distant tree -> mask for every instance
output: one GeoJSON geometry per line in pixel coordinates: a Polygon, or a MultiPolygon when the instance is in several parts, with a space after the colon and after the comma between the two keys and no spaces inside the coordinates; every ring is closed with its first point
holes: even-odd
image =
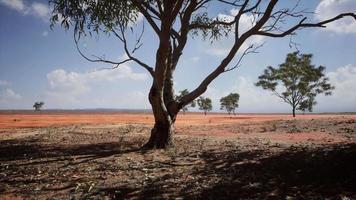
{"type": "Polygon", "coordinates": [[[198,107],[199,105],[199,110],[203,110],[204,111],[204,115],[206,115],[208,111],[211,111],[212,109],[212,100],[210,98],[206,97],[207,98],[200,96],[197,101],[198,107]]]}
{"type": "Polygon", "coordinates": [[[231,112],[232,113],[235,115],[235,109],[238,108],[239,94],[237,93],[230,93],[230,94],[226,96],[221,98],[220,100],[221,110],[226,110],[230,116],[231,112]]]}
{"type": "Polygon", "coordinates": [[[328,83],[328,78],[326,78],[324,73],[325,67],[321,66],[317,67],[311,64],[312,54],[303,54],[299,55],[295,52],[287,55],[285,62],[279,65],[279,68],[274,68],[270,66],[265,69],[263,74],[259,76],[259,80],[255,85],[271,91],[277,96],[281,98],[285,102],[292,106],[293,117],[295,117],[296,108],[298,110],[306,111],[304,110],[312,111],[312,107],[316,104],[315,97],[319,94],[331,95],[331,91],[335,88],[328,83]],[[283,86],[284,91],[282,92],[277,91],[277,86],[283,86]]]}
{"type": "MultiPolygon", "coordinates": [[[[188,112],[188,107],[195,107],[196,105],[196,101],[194,100],[189,104],[188,104],[181,108],[181,109],[183,112],[184,115],[187,110],[188,112]]],[[[185,89],[181,91],[180,90],[179,95],[176,96],[176,98],[179,102],[179,98],[180,99],[186,95],[190,93],[189,92],[188,89],[185,89]]]]}
{"type": "Polygon", "coordinates": [[[40,101],[42,102],[35,102],[33,106],[34,107],[36,111],[40,111],[44,104],[44,102],[40,101]]]}
{"type": "MultiPolygon", "coordinates": [[[[146,70],[152,78],[152,84],[148,94],[148,98],[151,105],[155,121],[149,141],[143,147],[148,149],[163,148],[173,144],[173,128],[178,112],[184,107],[203,94],[211,83],[224,73],[236,69],[247,54],[255,52],[260,45],[256,44],[248,44],[255,36],[279,38],[293,35],[301,29],[325,27],[329,23],[347,17],[356,19],[356,14],[352,12],[348,13],[340,13],[322,21],[310,20],[314,18],[310,12],[306,12],[307,8],[301,7],[298,1],[290,1],[270,0],[266,1],[258,0],[219,0],[215,1],[209,0],[93,0],[49,0],[51,8],[51,27],[59,23],[65,29],[74,31],[74,40],[80,54],[90,62],[100,62],[110,64],[113,68],[117,68],[130,61],[146,70]],[[189,73],[190,67],[183,68],[182,58],[187,47],[191,46],[193,37],[213,42],[229,37],[231,38],[231,45],[223,56],[215,62],[207,63],[202,80],[196,80],[198,84],[191,92],[177,101],[174,97],[174,75],[177,68],[182,69],[184,73],[189,73]],[[126,53],[125,59],[117,60],[109,59],[103,55],[88,57],[80,49],[79,41],[95,34],[114,36],[121,44],[120,48],[126,53]],[[142,38],[151,41],[154,60],[146,60],[139,57],[138,51],[143,44],[142,38]],[[247,17],[250,24],[245,29],[240,26],[245,23],[247,17]],[[215,7],[223,15],[217,15],[215,7]],[[149,31],[144,31],[145,27],[149,27],[149,31]],[[147,36],[141,37],[146,32],[147,36]],[[238,60],[237,64],[232,62],[238,60]]],[[[188,51],[187,56],[192,56],[192,52],[188,51]]],[[[144,56],[149,59],[153,56],[144,56]]]]}

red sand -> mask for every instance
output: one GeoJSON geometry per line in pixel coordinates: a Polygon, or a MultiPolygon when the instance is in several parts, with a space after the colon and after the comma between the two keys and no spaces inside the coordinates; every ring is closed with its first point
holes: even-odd
{"type": "MultiPolygon", "coordinates": [[[[64,113],[56,114],[52,113],[28,114],[4,114],[0,115],[0,128],[24,128],[53,126],[77,124],[126,124],[131,123],[152,125],[154,121],[153,115],[149,113],[139,113],[135,114],[129,113],[110,113],[106,114],[90,113],[64,113]]],[[[249,122],[256,122],[276,120],[290,120],[294,118],[290,115],[243,115],[229,116],[225,114],[209,114],[205,116],[203,114],[195,113],[189,113],[185,115],[180,114],[177,119],[176,124],[177,127],[189,125],[212,125],[225,124],[249,122]]],[[[315,119],[335,117],[342,117],[342,115],[298,115],[295,119],[315,119]]],[[[356,119],[356,115],[347,115],[348,118],[356,119]]]]}

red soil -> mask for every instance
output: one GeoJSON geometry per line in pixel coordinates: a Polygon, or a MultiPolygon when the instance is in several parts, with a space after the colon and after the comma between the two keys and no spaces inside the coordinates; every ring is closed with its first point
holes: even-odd
{"type": "MultiPolygon", "coordinates": [[[[88,113],[75,113],[71,112],[69,113],[64,113],[56,114],[52,113],[30,114],[6,114],[0,115],[0,128],[28,128],[41,127],[66,125],[81,124],[126,124],[130,123],[152,125],[154,121],[153,115],[149,113],[139,113],[135,114],[129,113],[110,113],[106,114],[88,113]]],[[[176,122],[176,126],[197,125],[209,125],[228,124],[250,122],[259,122],[277,120],[283,120],[294,119],[289,115],[245,115],[229,116],[225,114],[209,114],[205,116],[202,114],[194,113],[190,113],[185,115],[179,115],[176,122]]],[[[315,119],[335,117],[339,115],[301,115],[296,117],[296,119],[315,119]]],[[[351,118],[356,119],[356,115],[350,115],[351,118]]]]}

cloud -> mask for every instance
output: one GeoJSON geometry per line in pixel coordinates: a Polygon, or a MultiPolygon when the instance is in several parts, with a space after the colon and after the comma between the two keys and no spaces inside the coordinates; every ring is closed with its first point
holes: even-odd
{"type": "MultiPolygon", "coordinates": [[[[230,50],[234,42],[234,32],[231,32],[226,39],[219,40],[219,42],[215,42],[210,45],[210,46],[206,48],[205,52],[210,55],[212,55],[220,57],[226,56],[230,50]]],[[[239,28],[239,33],[240,35],[245,32],[252,28],[254,24],[254,16],[251,14],[243,14],[240,19],[239,28]]],[[[262,43],[264,38],[263,36],[254,36],[245,41],[245,42],[240,48],[240,52],[244,51],[247,48],[251,45],[255,44],[258,45],[262,43]]],[[[234,20],[234,16],[238,14],[238,9],[233,9],[229,11],[229,14],[218,14],[217,18],[221,21],[230,22],[234,20]]]]}
{"type": "Polygon", "coordinates": [[[4,5],[11,9],[15,10],[19,12],[24,12],[26,11],[26,7],[23,1],[21,0],[0,0],[0,4],[4,5]]]}
{"type": "MultiPolygon", "coordinates": [[[[83,96],[89,93],[94,88],[98,85],[103,84],[113,84],[122,79],[127,79],[135,81],[147,80],[147,75],[143,73],[139,73],[133,72],[129,66],[125,65],[121,65],[120,67],[114,70],[98,70],[90,72],[81,73],[77,72],[68,72],[63,69],[57,69],[47,74],[47,78],[49,85],[49,89],[45,92],[46,100],[54,103],[61,104],[74,104],[79,103],[83,100],[83,96]]],[[[85,100],[86,104],[90,101],[85,100]]]]}
{"type": "Polygon", "coordinates": [[[49,8],[46,4],[35,2],[31,4],[31,9],[33,13],[33,14],[44,19],[48,19],[49,13],[49,8]]]}
{"type": "Polygon", "coordinates": [[[327,73],[326,76],[330,79],[330,83],[335,86],[335,90],[333,92],[332,96],[320,96],[318,99],[317,109],[325,112],[326,111],[341,112],[339,111],[348,112],[355,112],[356,110],[356,66],[351,65],[347,65],[339,68],[335,71],[327,73]]]}
{"type": "Polygon", "coordinates": [[[34,2],[31,4],[27,4],[22,0],[0,0],[0,4],[1,4],[24,15],[31,15],[42,19],[46,21],[50,20],[49,19],[49,16],[50,10],[48,5],[43,3],[38,2],[34,2]]]}
{"type": "Polygon", "coordinates": [[[12,89],[8,88],[7,88],[0,90],[0,102],[3,103],[7,103],[11,102],[15,100],[19,100],[23,98],[22,97],[20,94],[15,93],[12,89]]]}
{"type": "Polygon", "coordinates": [[[11,84],[7,81],[5,80],[4,80],[0,80],[0,86],[6,86],[11,84]]]}
{"type": "Polygon", "coordinates": [[[90,102],[87,103],[89,103],[93,106],[99,108],[113,108],[134,109],[139,109],[137,108],[143,109],[147,109],[151,108],[149,104],[148,97],[148,91],[144,92],[140,91],[131,91],[112,98],[100,98],[94,99],[90,102]]]}
{"type": "MultiPolygon", "coordinates": [[[[315,10],[316,15],[314,16],[318,20],[325,20],[334,17],[339,14],[341,13],[348,12],[355,12],[356,10],[356,1],[354,0],[322,0],[318,5],[315,10]]],[[[327,27],[325,30],[338,33],[356,33],[356,24],[354,19],[350,17],[349,17],[339,20],[338,20],[327,25],[327,27]]]]}

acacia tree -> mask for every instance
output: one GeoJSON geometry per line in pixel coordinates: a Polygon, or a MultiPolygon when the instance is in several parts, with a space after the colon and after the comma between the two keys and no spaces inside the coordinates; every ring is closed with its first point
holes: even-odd
{"type": "Polygon", "coordinates": [[[230,93],[230,94],[226,96],[221,98],[220,100],[221,110],[226,110],[230,116],[231,112],[232,113],[235,115],[235,110],[239,105],[238,106],[239,97],[240,97],[238,93],[230,93]]]}
{"type": "Polygon", "coordinates": [[[122,64],[131,61],[147,70],[152,77],[152,84],[149,94],[149,101],[152,107],[155,123],[149,141],[145,144],[144,148],[164,148],[172,143],[173,124],[180,109],[189,104],[205,92],[209,84],[220,75],[239,66],[243,57],[249,53],[254,52],[256,46],[250,45],[245,49],[241,49],[247,40],[253,36],[284,37],[293,34],[301,28],[318,27],[323,27],[328,23],[349,16],[356,18],[355,13],[343,13],[324,21],[314,22],[308,22],[307,17],[309,13],[304,12],[304,8],[299,10],[297,5],[290,8],[284,8],[278,5],[279,0],[264,1],[260,0],[129,0],[122,1],[115,0],[49,0],[53,8],[51,20],[52,26],[58,22],[66,29],[73,27],[76,45],[82,35],[97,33],[110,34],[118,38],[122,43],[127,59],[116,61],[106,59],[102,57],[89,58],[81,53],[87,60],[94,62],[104,62],[118,67],[122,64]],[[233,39],[231,48],[214,68],[193,90],[181,98],[176,99],[174,93],[173,76],[189,37],[196,37],[200,36],[206,40],[214,41],[229,36],[233,39]],[[142,34],[138,34],[138,39],[130,46],[126,36],[127,32],[135,32],[136,28],[130,25],[137,21],[140,15],[144,17],[143,24],[148,24],[154,32],[152,36],[158,39],[154,66],[149,65],[137,56],[136,52],[142,44],[141,39],[142,34]],[[226,10],[237,10],[230,18],[219,18],[207,12],[215,7],[222,7],[226,10]],[[250,28],[244,31],[239,28],[244,15],[254,16],[250,28]],[[237,55],[239,57],[237,64],[231,63],[237,55]]]}
{"type": "Polygon", "coordinates": [[[43,106],[44,106],[44,102],[40,101],[42,102],[35,102],[33,106],[34,109],[35,107],[35,111],[40,111],[43,106]]]}
{"type": "Polygon", "coordinates": [[[204,111],[204,115],[208,114],[206,113],[212,110],[212,100],[210,98],[206,97],[207,98],[200,96],[197,101],[198,107],[199,105],[199,110],[203,110],[204,111]]]}
{"type": "MultiPolygon", "coordinates": [[[[194,100],[188,105],[186,105],[180,109],[184,112],[183,113],[184,115],[187,110],[188,112],[188,107],[193,107],[193,109],[196,105],[196,101],[194,100]]],[[[185,89],[181,91],[180,90],[179,95],[176,96],[176,99],[180,99],[186,95],[190,93],[189,92],[188,89],[185,89]]]]}
{"type": "Polygon", "coordinates": [[[285,102],[291,105],[294,118],[296,109],[304,111],[307,110],[312,111],[312,107],[316,104],[315,97],[319,94],[331,95],[331,91],[335,88],[328,83],[328,78],[326,78],[324,73],[325,67],[321,66],[317,67],[311,64],[312,54],[303,54],[299,55],[295,52],[287,55],[285,62],[279,65],[279,68],[274,68],[270,66],[265,69],[263,74],[259,76],[259,80],[256,84],[256,86],[260,86],[264,89],[272,91],[274,95],[278,96],[285,102]],[[282,92],[277,91],[278,85],[282,85],[284,91],[282,92]]]}

